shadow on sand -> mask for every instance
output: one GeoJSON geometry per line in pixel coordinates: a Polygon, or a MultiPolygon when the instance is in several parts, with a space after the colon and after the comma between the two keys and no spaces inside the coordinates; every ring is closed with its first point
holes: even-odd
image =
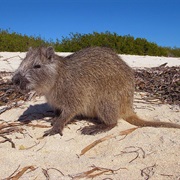
{"type": "Polygon", "coordinates": [[[44,104],[30,105],[26,111],[24,111],[24,113],[19,117],[18,121],[25,122],[29,121],[38,120],[48,117],[53,118],[55,115],[53,109],[46,103],[42,103],[44,104]]]}
{"type": "MultiPolygon", "coordinates": [[[[49,118],[45,120],[52,123],[52,118],[56,117],[55,116],[55,113],[53,109],[46,103],[42,103],[44,104],[30,105],[28,108],[19,118],[18,121],[25,122],[23,123],[28,123],[34,120],[41,120],[45,118],[49,118]]],[[[94,117],[93,118],[80,115],[78,115],[74,117],[68,124],[72,122],[77,120],[79,121],[83,120],[96,124],[101,124],[101,121],[98,120],[98,118],[94,117]]]]}

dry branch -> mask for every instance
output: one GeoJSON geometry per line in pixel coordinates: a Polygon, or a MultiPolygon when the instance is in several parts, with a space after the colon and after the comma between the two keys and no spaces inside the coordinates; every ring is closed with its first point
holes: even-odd
{"type": "Polygon", "coordinates": [[[11,143],[12,148],[15,148],[15,145],[13,141],[9,138],[3,135],[0,135],[0,137],[4,138],[5,140],[4,141],[0,141],[0,143],[2,143],[7,142],[7,141],[11,143]]]}
{"type": "Polygon", "coordinates": [[[109,135],[107,136],[106,136],[95,141],[84,148],[81,152],[80,156],[83,155],[88,151],[98,144],[102,142],[111,138],[113,138],[113,135],[109,135]]]}
{"type": "Polygon", "coordinates": [[[28,172],[34,171],[36,168],[33,166],[27,166],[23,168],[18,172],[17,172],[19,168],[19,167],[15,170],[13,174],[12,174],[7,178],[4,179],[11,180],[17,180],[21,177],[22,177],[25,172],[29,170],[31,170],[28,172]]]}
{"type": "Polygon", "coordinates": [[[106,173],[107,172],[114,174],[115,172],[120,170],[121,169],[127,169],[125,168],[120,168],[116,170],[114,170],[107,168],[97,167],[93,165],[91,170],[84,172],[73,175],[69,175],[73,180],[77,179],[86,178],[94,178],[101,175],[102,174],[106,173]]]}
{"type": "Polygon", "coordinates": [[[11,127],[6,129],[0,130],[0,134],[10,134],[16,132],[22,133],[24,129],[23,128],[11,127]]]}
{"type": "MultiPolygon", "coordinates": [[[[9,135],[16,132],[20,133],[24,133],[23,132],[25,129],[20,126],[26,125],[25,126],[33,127],[44,128],[49,128],[50,126],[45,125],[28,123],[14,122],[10,123],[4,122],[0,124],[0,137],[4,138],[6,140],[0,141],[0,143],[10,142],[12,146],[12,148],[15,148],[15,145],[11,139],[5,136],[5,135],[9,135]]],[[[30,147],[25,148],[24,146],[20,147],[21,150],[26,150],[32,148],[37,145],[39,144],[39,142],[34,145],[30,147]]]]}
{"type": "Polygon", "coordinates": [[[87,146],[82,150],[81,149],[81,153],[80,156],[85,154],[85,153],[91,149],[95,146],[104,141],[108,140],[112,138],[114,138],[120,135],[120,136],[125,135],[126,136],[131,133],[138,128],[133,128],[123,131],[119,132],[118,135],[112,135],[114,134],[108,135],[95,141],[87,146]]]}
{"type": "Polygon", "coordinates": [[[11,127],[14,127],[12,128],[19,126],[24,126],[22,125],[32,127],[44,128],[48,128],[51,126],[39,124],[35,124],[24,122],[25,123],[19,122],[11,122],[13,123],[9,123],[3,124],[5,123],[0,124],[0,135],[2,130],[3,129],[11,127]]]}

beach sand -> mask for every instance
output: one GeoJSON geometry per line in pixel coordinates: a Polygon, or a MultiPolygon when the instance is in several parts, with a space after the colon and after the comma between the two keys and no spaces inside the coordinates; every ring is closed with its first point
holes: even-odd
{"type": "MultiPolygon", "coordinates": [[[[117,126],[110,131],[93,136],[81,134],[80,129],[91,123],[84,120],[75,120],[71,123],[67,125],[63,132],[63,136],[58,135],[50,136],[42,138],[44,132],[51,127],[49,119],[52,117],[53,113],[51,109],[46,103],[44,97],[35,97],[28,101],[20,101],[19,106],[6,111],[0,114],[1,129],[3,125],[9,125],[9,128],[14,128],[10,133],[0,135],[0,160],[1,164],[0,179],[12,178],[17,179],[43,180],[47,179],[56,180],[83,179],[92,178],[95,180],[111,179],[116,180],[137,180],[141,179],[164,180],[176,180],[180,179],[180,129],[156,128],[150,127],[138,128],[120,119],[117,126]],[[30,120],[30,124],[20,124],[20,120],[30,120]]],[[[180,108],[176,105],[161,104],[157,101],[147,102],[142,99],[145,93],[136,93],[134,105],[135,111],[142,118],[148,120],[172,122],[180,125],[180,108]]],[[[120,55],[130,66],[134,68],[155,67],[168,62],[167,66],[180,66],[180,58],[172,58],[158,57],[142,56],[120,55]]],[[[0,71],[13,72],[19,65],[25,53],[18,53],[0,52],[0,71]]],[[[61,55],[68,55],[65,53],[58,53],[61,55]]],[[[5,79],[12,78],[9,76],[5,77],[5,79]]],[[[0,106],[0,110],[5,107],[0,106]]]]}

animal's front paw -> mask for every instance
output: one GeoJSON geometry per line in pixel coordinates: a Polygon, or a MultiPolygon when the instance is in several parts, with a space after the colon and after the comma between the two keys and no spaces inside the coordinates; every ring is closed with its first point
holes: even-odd
{"type": "Polygon", "coordinates": [[[54,127],[56,128],[53,127],[52,129],[45,131],[43,137],[47,136],[51,136],[56,134],[60,134],[62,136],[63,135],[62,130],[59,129],[61,128],[58,128],[54,127]]]}

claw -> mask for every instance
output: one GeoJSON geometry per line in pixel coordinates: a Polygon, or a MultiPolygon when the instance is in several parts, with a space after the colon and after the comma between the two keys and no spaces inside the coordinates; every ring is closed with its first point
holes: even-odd
{"type": "Polygon", "coordinates": [[[98,133],[96,128],[94,127],[96,126],[91,125],[93,126],[88,126],[84,127],[81,131],[82,134],[87,135],[94,135],[98,133]]]}
{"type": "Polygon", "coordinates": [[[45,131],[43,137],[47,136],[51,136],[56,134],[60,134],[60,136],[63,136],[63,134],[61,130],[56,128],[52,128],[52,129],[45,131]]]}
{"type": "Polygon", "coordinates": [[[105,132],[111,129],[117,125],[115,124],[113,124],[108,126],[105,124],[99,124],[97,125],[93,125],[84,127],[81,131],[82,134],[87,135],[93,135],[103,132],[105,132]]]}

